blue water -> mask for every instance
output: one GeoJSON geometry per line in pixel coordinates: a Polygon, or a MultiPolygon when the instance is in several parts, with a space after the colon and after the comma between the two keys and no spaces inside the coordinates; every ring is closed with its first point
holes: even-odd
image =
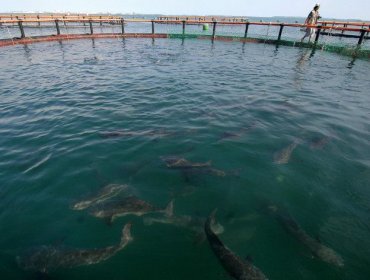
{"type": "MultiPolygon", "coordinates": [[[[141,39],[57,41],[53,42],[2,48],[0,54],[0,226],[0,279],[38,279],[39,275],[20,269],[15,258],[34,246],[49,245],[61,248],[96,248],[118,244],[123,224],[132,221],[133,242],[110,259],[94,265],[60,269],[50,272],[50,279],[229,279],[207,242],[190,229],[164,224],[145,225],[142,217],[131,216],[119,218],[110,226],[85,211],[72,211],[71,205],[110,184],[128,184],[136,196],[161,208],[174,198],[174,214],[205,218],[213,209],[218,208],[216,218],[225,228],[219,238],[240,257],[252,256],[255,264],[270,279],[367,279],[370,274],[369,252],[370,168],[369,81],[368,76],[369,62],[319,51],[259,44],[195,40],[141,39]],[[331,248],[344,259],[344,267],[336,267],[313,256],[305,246],[283,228],[263,207],[265,201],[286,211],[306,233],[331,248]],[[192,173],[168,168],[161,158],[169,155],[179,156],[193,162],[211,162],[213,168],[225,172],[225,177],[211,173],[192,173]],[[285,164],[278,164],[275,157],[294,141],[298,144],[285,164]],[[102,132],[131,132],[132,136],[104,138],[102,132]]],[[[150,214],[145,217],[163,217],[159,214],[150,214]]]]}

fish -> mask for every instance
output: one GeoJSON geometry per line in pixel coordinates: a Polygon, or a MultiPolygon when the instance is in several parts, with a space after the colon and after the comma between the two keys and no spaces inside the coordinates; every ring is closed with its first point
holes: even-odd
{"type": "Polygon", "coordinates": [[[166,164],[167,167],[173,169],[186,169],[201,168],[210,167],[211,165],[211,161],[203,162],[205,163],[197,162],[191,162],[183,158],[175,156],[164,156],[160,157],[166,164]]]}
{"type": "Polygon", "coordinates": [[[100,218],[106,219],[108,223],[111,223],[118,217],[129,215],[141,216],[146,214],[155,212],[162,213],[166,215],[170,215],[173,210],[173,201],[170,201],[165,209],[154,206],[149,203],[134,196],[129,196],[116,200],[108,201],[104,203],[96,205],[96,206],[90,209],[90,214],[95,217],[100,218]]]}
{"type": "Polygon", "coordinates": [[[125,130],[109,131],[101,132],[99,133],[100,137],[105,138],[134,137],[138,136],[155,137],[160,137],[160,138],[177,135],[176,134],[176,132],[170,131],[168,131],[164,129],[149,129],[151,130],[133,131],[125,130]]]}
{"type": "Polygon", "coordinates": [[[340,267],[344,267],[344,262],[342,257],[332,249],[321,243],[319,239],[311,237],[310,235],[303,230],[289,213],[281,209],[275,205],[269,205],[268,210],[277,220],[289,234],[290,234],[307,248],[308,248],[313,255],[319,259],[327,263],[340,267]]]}
{"type": "Polygon", "coordinates": [[[215,224],[215,215],[216,211],[215,209],[207,219],[204,225],[204,230],[211,248],[214,253],[219,260],[221,264],[231,277],[238,280],[266,280],[268,279],[260,269],[253,265],[253,263],[249,260],[245,260],[240,257],[224,245],[224,244],[215,233],[212,228],[212,225],[215,224]]]}
{"type": "Polygon", "coordinates": [[[100,132],[99,135],[100,137],[105,138],[112,138],[125,137],[129,137],[140,136],[145,135],[145,132],[139,132],[133,131],[124,130],[120,131],[112,131],[100,132]]]}
{"type": "Polygon", "coordinates": [[[76,203],[71,207],[74,210],[82,210],[101,203],[107,200],[116,196],[120,193],[128,188],[128,185],[109,184],[97,192],[97,193],[90,197],[76,203]]]}
{"type": "Polygon", "coordinates": [[[279,151],[274,154],[274,162],[278,164],[285,164],[289,162],[290,158],[292,153],[298,145],[300,141],[296,140],[291,143],[291,144],[279,151]]]}
{"type": "Polygon", "coordinates": [[[96,56],[94,56],[90,58],[84,58],[84,63],[87,64],[96,64],[100,59],[96,56]]]}
{"type": "Polygon", "coordinates": [[[127,223],[123,228],[120,243],[102,248],[88,249],[67,249],[51,246],[42,246],[30,251],[23,255],[16,258],[19,267],[25,270],[44,273],[48,273],[59,268],[69,268],[97,264],[110,258],[123,249],[133,240],[131,233],[131,223],[127,223]]]}
{"type": "Polygon", "coordinates": [[[162,156],[161,159],[165,162],[167,167],[171,169],[176,169],[181,170],[184,172],[184,176],[187,182],[188,180],[189,182],[189,175],[194,173],[199,174],[209,174],[215,176],[224,177],[226,176],[226,172],[222,170],[221,170],[211,167],[212,163],[212,161],[202,162],[191,162],[183,158],[176,156],[162,156]]]}
{"type": "Polygon", "coordinates": [[[257,122],[253,122],[253,123],[246,127],[243,127],[238,130],[238,132],[226,131],[222,132],[220,136],[218,141],[223,141],[223,140],[239,138],[251,131],[255,129],[257,126],[257,122]]]}
{"type": "Polygon", "coordinates": [[[239,138],[243,135],[241,133],[237,133],[228,131],[224,131],[220,136],[219,142],[220,141],[227,139],[239,138]]]}

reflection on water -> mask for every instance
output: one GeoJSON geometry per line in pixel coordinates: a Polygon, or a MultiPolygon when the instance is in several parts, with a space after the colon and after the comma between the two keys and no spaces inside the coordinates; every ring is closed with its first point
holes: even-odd
{"type": "Polygon", "coordinates": [[[0,274],[5,279],[51,277],[59,279],[147,279],[228,279],[227,273],[210,246],[212,231],[237,256],[249,265],[252,256],[254,265],[270,279],[367,279],[369,272],[368,252],[370,248],[368,215],[370,195],[367,185],[370,173],[369,134],[368,62],[322,52],[281,46],[200,40],[130,39],[65,41],[3,48],[0,54],[1,67],[0,84],[0,226],[3,230],[0,242],[0,274]],[[33,267],[46,267],[45,262],[55,269],[47,276],[22,269],[16,262],[16,256],[21,256],[33,267]],[[117,239],[126,223],[131,223],[132,242],[121,252],[117,239]],[[203,232],[205,220],[216,207],[218,228],[209,228],[208,241],[203,232]],[[70,208],[81,202],[94,205],[93,213],[88,208],[77,212],[70,208]],[[34,254],[24,255],[25,251],[34,247],[34,254]],[[269,201],[268,207],[261,207],[261,201],[269,201]]]}

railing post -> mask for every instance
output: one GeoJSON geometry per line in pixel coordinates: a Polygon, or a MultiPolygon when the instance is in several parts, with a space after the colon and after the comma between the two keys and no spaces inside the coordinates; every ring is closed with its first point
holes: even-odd
{"type": "Polygon", "coordinates": [[[185,34],[185,28],[186,22],[184,19],[182,22],[182,35],[184,38],[185,34]]]}
{"type": "Polygon", "coordinates": [[[363,41],[366,31],[367,30],[363,29],[361,31],[360,39],[359,37],[358,45],[361,45],[363,41]]]}
{"type": "Polygon", "coordinates": [[[90,33],[92,36],[93,32],[93,29],[92,20],[89,20],[90,29],[90,33]]]}
{"type": "Polygon", "coordinates": [[[154,35],[155,34],[154,21],[155,20],[151,20],[152,26],[152,35],[154,35]]]}
{"type": "Polygon", "coordinates": [[[55,20],[55,21],[57,33],[57,35],[60,35],[60,31],[58,19],[55,20]]]}
{"type": "Polygon", "coordinates": [[[321,30],[321,27],[323,26],[318,26],[316,33],[315,41],[315,45],[318,41],[321,30]]]}
{"type": "Polygon", "coordinates": [[[249,22],[246,23],[244,38],[245,40],[247,37],[247,35],[249,27],[249,22]]]}
{"type": "Polygon", "coordinates": [[[18,23],[20,30],[21,34],[21,38],[25,38],[25,34],[22,22],[23,21],[19,20],[18,23]]]}
{"type": "Polygon", "coordinates": [[[277,40],[280,41],[281,39],[282,32],[284,27],[284,24],[280,24],[280,28],[278,38],[277,40]]]}
{"type": "Polygon", "coordinates": [[[215,38],[216,32],[216,28],[217,22],[215,21],[213,21],[213,27],[212,40],[216,39],[215,38]]]}
{"type": "Polygon", "coordinates": [[[125,25],[124,20],[124,19],[122,19],[121,22],[122,34],[125,34],[125,30],[124,23],[125,25]]]}

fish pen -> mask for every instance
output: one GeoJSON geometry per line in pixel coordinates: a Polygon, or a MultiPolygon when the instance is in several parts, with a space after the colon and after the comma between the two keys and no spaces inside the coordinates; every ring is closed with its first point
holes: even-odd
{"type": "Polygon", "coordinates": [[[221,16],[178,16],[78,14],[1,14],[0,19],[0,227],[0,279],[126,279],[168,279],[185,280],[224,279],[327,280],[368,280],[370,241],[368,235],[370,164],[369,86],[369,22],[320,21],[316,26],[301,25],[290,18],[253,19],[221,16]],[[300,41],[308,27],[318,30],[310,40],[300,41]]]}
{"type": "Polygon", "coordinates": [[[102,38],[149,37],[153,38],[200,39],[231,41],[238,41],[244,43],[250,42],[319,49],[359,57],[370,58],[370,22],[363,22],[320,21],[317,25],[308,25],[296,23],[268,22],[249,21],[245,18],[205,17],[160,17],[151,20],[145,19],[122,18],[117,16],[63,15],[0,15],[0,46],[55,40],[91,38],[102,38]],[[316,30],[315,34],[312,39],[301,42],[301,38],[307,28],[312,28],[316,30]]]}

